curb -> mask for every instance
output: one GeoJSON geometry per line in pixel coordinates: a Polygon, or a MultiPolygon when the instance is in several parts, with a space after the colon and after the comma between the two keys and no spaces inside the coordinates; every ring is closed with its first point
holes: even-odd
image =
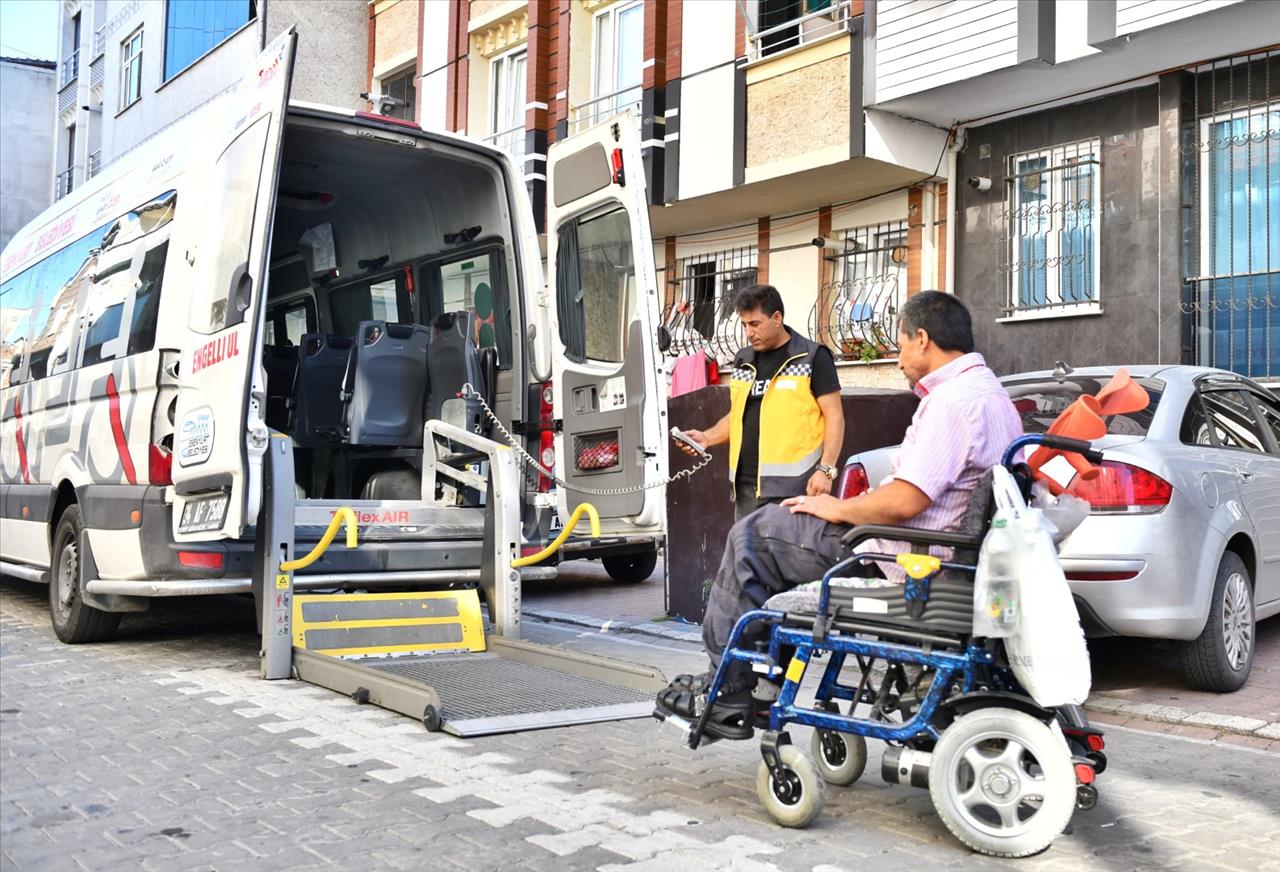
{"type": "Polygon", "coordinates": [[[602,633],[624,633],[633,634],[671,641],[690,642],[701,645],[701,625],[685,624],[670,622],[627,621],[603,620],[595,617],[542,609],[526,609],[522,611],[525,618],[532,618],[545,623],[558,623],[590,628],[602,633]]]}
{"type": "Polygon", "coordinates": [[[1089,697],[1083,708],[1089,711],[1155,723],[1169,724],[1215,730],[1221,733],[1239,735],[1269,741],[1280,741],[1280,722],[1269,722],[1259,719],[1201,711],[1195,712],[1177,707],[1130,701],[1102,695],[1089,697]]]}

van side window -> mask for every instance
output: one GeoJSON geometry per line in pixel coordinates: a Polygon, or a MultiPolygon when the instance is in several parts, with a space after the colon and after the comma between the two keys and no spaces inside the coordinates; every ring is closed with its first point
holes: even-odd
{"type": "Polygon", "coordinates": [[[300,346],[302,336],[310,332],[316,332],[318,328],[314,300],[308,296],[268,309],[265,327],[265,345],[285,345],[300,346]]]}
{"type": "Polygon", "coordinates": [[[378,279],[354,283],[332,290],[329,296],[334,332],[340,335],[355,336],[361,321],[370,320],[384,320],[391,323],[412,323],[413,319],[410,294],[402,272],[378,279]]]}
{"type": "Polygon", "coordinates": [[[80,365],[88,366],[120,356],[119,340],[122,320],[127,301],[132,292],[134,284],[130,259],[125,259],[98,273],[88,285],[86,311],[84,348],[80,365]]]}
{"type": "Polygon", "coordinates": [[[163,276],[168,250],[168,239],[146,252],[137,282],[127,353],[132,354],[148,351],[154,348],[163,276]]]}
{"type": "Polygon", "coordinates": [[[512,350],[509,297],[501,268],[501,258],[495,253],[485,252],[444,264],[440,266],[441,311],[435,314],[464,311],[473,312],[476,326],[475,345],[480,349],[492,347],[497,349],[500,369],[510,369],[512,350]]]}
{"type": "Polygon", "coordinates": [[[568,357],[578,363],[588,359],[606,362],[620,362],[625,359],[630,308],[633,304],[635,275],[629,219],[625,210],[619,207],[606,212],[587,216],[560,226],[558,245],[556,285],[561,337],[568,357]]]}
{"type": "Polygon", "coordinates": [[[27,351],[29,356],[27,380],[35,380],[73,368],[75,364],[76,323],[79,315],[80,291],[83,276],[93,250],[98,247],[106,229],[104,225],[30,268],[32,275],[26,290],[26,297],[32,311],[31,329],[27,351]]]}

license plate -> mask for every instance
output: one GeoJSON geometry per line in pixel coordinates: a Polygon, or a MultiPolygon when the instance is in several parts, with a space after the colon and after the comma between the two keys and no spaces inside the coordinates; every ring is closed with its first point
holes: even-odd
{"type": "Polygon", "coordinates": [[[223,494],[189,501],[184,505],[179,527],[179,533],[192,533],[221,529],[225,516],[230,496],[223,494]]]}

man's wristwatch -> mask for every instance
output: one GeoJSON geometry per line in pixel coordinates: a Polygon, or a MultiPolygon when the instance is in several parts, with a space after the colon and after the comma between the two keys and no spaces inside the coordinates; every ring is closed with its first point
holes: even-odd
{"type": "Polygon", "coordinates": [[[819,463],[817,466],[817,470],[821,472],[834,482],[839,472],[835,466],[819,463]]]}

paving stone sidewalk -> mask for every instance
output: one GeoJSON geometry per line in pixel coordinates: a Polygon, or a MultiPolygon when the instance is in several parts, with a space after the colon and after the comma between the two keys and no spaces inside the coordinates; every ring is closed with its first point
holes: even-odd
{"type": "MultiPolygon", "coordinates": [[[[223,598],[157,604],[153,614],[127,618],[117,643],[63,647],[50,632],[41,588],[0,580],[0,867],[6,870],[324,869],[601,870],[802,870],[816,872],[918,868],[998,869],[1011,865],[971,854],[952,839],[934,813],[927,792],[880,783],[876,746],[866,776],[852,788],[831,791],[824,814],[808,831],[783,830],[770,822],[754,798],[756,743],[723,743],[691,753],[651,721],[639,720],[464,741],[424,731],[414,722],[298,682],[259,681],[252,613],[245,599],[223,598]]],[[[1280,869],[1280,755],[1122,729],[1108,735],[1112,765],[1103,778],[1101,803],[1045,854],[1017,863],[1019,870],[1076,869],[1101,863],[1109,869],[1280,869]]],[[[627,653],[646,641],[583,633],[591,643],[627,653]]]]}

